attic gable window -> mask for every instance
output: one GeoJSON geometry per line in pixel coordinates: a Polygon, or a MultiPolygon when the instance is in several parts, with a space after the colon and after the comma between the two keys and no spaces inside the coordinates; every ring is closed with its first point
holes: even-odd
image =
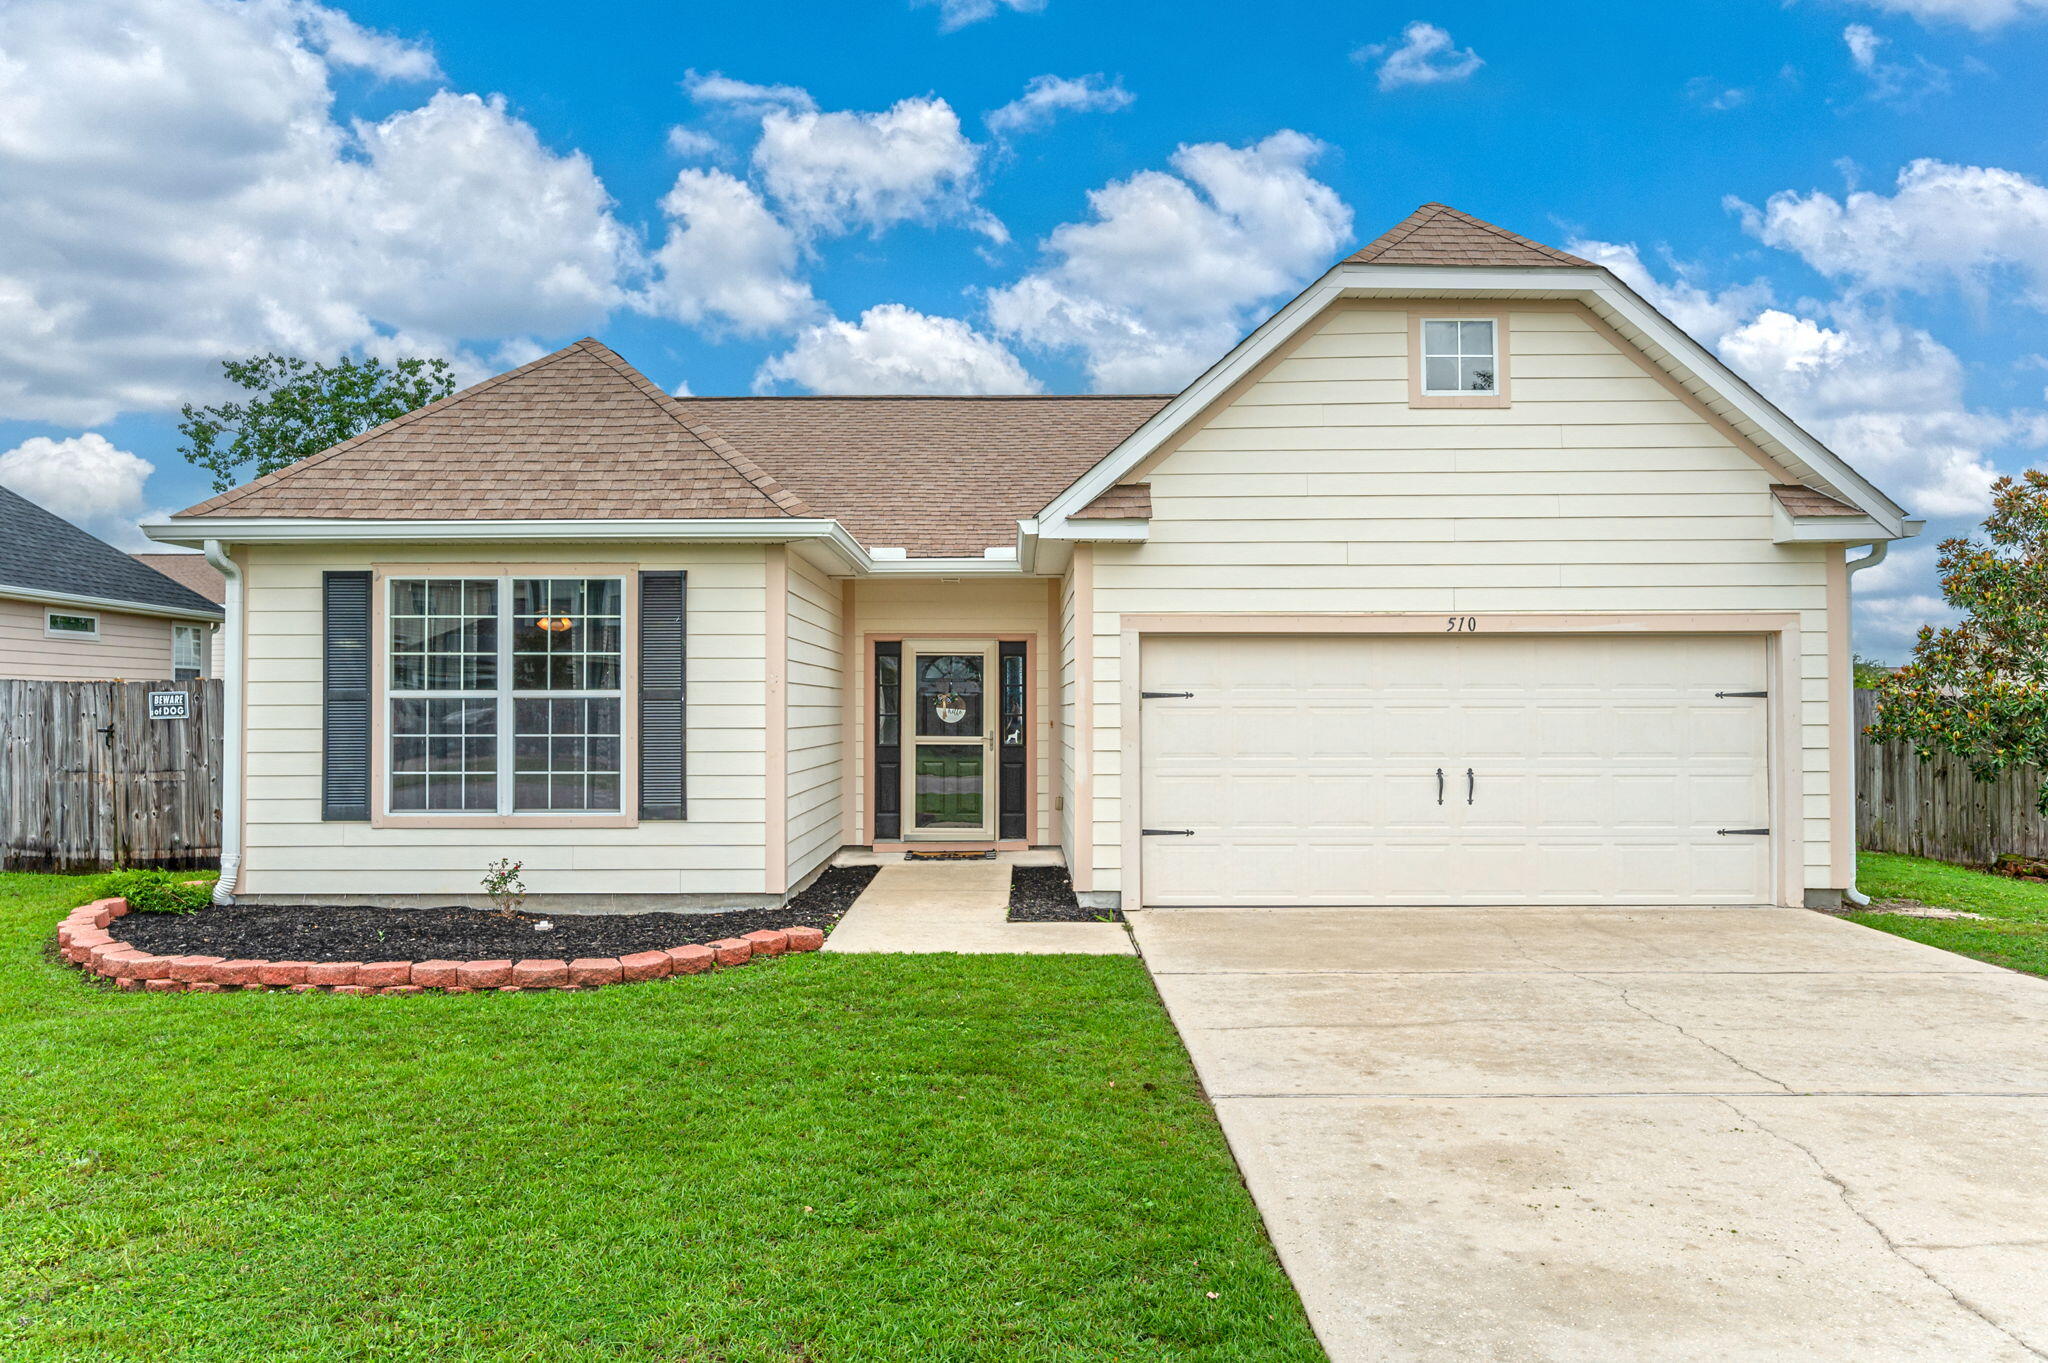
{"type": "Polygon", "coordinates": [[[1423,354],[1423,392],[1427,395],[1493,395],[1499,392],[1498,341],[1496,323],[1490,319],[1425,319],[1422,324],[1423,354]]]}

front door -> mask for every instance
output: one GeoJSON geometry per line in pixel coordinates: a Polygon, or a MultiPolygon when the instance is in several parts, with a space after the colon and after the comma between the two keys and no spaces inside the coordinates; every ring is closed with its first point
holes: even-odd
{"type": "Polygon", "coordinates": [[[906,641],[902,712],[905,717],[903,747],[904,810],[909,811],[903,835],[912,840],[990,840],[995,832],[995,813],[992,784],[996,707],[989,703],[989,679],[995,675],[996,646],[990,641],[906,641]]]}

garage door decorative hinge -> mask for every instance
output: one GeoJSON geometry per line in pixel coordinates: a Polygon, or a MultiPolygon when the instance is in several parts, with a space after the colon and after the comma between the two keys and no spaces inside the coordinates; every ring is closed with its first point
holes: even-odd
{"type": "Polygon", "coordinates": [[[1142,836],[1150,837],[1159,836],[1193,836],[1194,829],[1165,829],[1145,828],[1141,830],[1142,836]]]}
{"type": "Polygon", "coordinates": [[[1755,691],[1718,691],[1714,694],[1717,699],[1734,698],[1767,698],[1770,692],[1762,690],[1755,691]]]}
{"type": "Polygon", "coordinates": [[[1771,830],[1767,828],[1724,828],[1716,830],[1718,835],[1725,836],[1767,836],[1771,830]]]}
{"type": "Polygon", "coordinates": [[[1165,691],[1141,691],[1141,699],[1168,698],[1193,698],[1193,693],[1182,691],[1177,692],[1165,691]]]}

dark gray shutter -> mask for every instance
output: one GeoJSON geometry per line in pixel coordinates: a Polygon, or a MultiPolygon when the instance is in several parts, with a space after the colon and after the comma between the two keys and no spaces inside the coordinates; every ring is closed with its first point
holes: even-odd
{"type": "Polygon", "coordinates": [[[877,841],[894,840],[901,836],[901,790],[900,709],[902,645],[896,641],[880,641],[875,644],[875,664],[873,789],[874,837],[877,841]]]}
{"type": "Polygon", "coordinates": [[[371,814],[371,575],[368,571],[331,571],[323,574],[323,738],[322,817],[324,821],[367,821],[371,814]]]}
{"type": "Polygon", "coordinates": [[[639,817],[644,820],[683,820],[686,816],[686,653],[685,572],[664,571],[639,574],[639,817]]]}
{"type": "Polygon", "coordinates": [[[1029,721],[1028,666],[1025,642],[1016,641],[999,644],[999,806],[999,837],[1005,840],[1022,840],[1028,836],[1026,798],[1026,756],[1029,721]]]}

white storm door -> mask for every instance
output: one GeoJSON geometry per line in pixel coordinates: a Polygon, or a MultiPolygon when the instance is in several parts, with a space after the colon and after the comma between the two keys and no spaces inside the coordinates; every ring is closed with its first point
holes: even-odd
{"type": "Polygon", "coordinates": [[[988,840],[994,836],[995,810],[994,790],[996,705],[995,701],[996,645],[988,640],[905,641],[901,707],[903,738],[903,835],[910,840],[988,840]]]}

